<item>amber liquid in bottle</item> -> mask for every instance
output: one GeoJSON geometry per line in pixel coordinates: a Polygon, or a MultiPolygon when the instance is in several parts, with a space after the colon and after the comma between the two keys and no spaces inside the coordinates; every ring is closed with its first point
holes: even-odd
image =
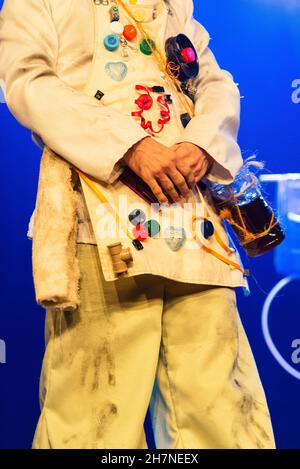
{"type": "MultiPolygon", "coordinates": [[[[268,204],[263,197],[258,197],[247,203],[239,205],[239,209],[247,229],[250,233],[257,234],[262,232],[269,227],[272,217],[272,209],[268,204]]],[[[285,238],[284,232],[279,222],[268,232],[268,233],[258,238],[243,245],[244,249],[250,257],[257,257],[273,249],[281,243],[285,238]]],[[[230,209],[233,219],[241,227],[241,221],[236,207],[231,205],[230,209]]],[[[231,227],[242,244],[243,242],[243,234],[239,229],[234,226],[231,227]]],[[[218,210],[222,209],[224,205],[221,200],[213,196],[214,201],[218,210]]],[[[276,220],[276,217],[274,216],[273,224],[276,220]]]]}

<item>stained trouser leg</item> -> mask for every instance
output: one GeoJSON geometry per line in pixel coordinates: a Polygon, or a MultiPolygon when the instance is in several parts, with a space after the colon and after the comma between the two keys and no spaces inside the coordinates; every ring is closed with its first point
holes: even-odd
{"type": "Polygon", "coordinates": [[[80,288],[81,304],[77,311],[60,315],[48,309],[46,315],[46,330],[47,344],[42,369],[40,384],[40,395],[42,410],[34,438],[32,448],[147,448],[143,425],[151,395],[157,365],[161,335],[161,321],[163,285],[160,278],[148,275],[119,279],[115,282],[104,282],[96,246],[85,244],[77,244],[81,275],[81,284],[80,288]]]}
{"type": "Polygon", "coordinates": [[[157,448],[221,449],[234,448],[274,448],[274,438],[266,399],[251,350],[240,319],[236,303],[236,293],[234,288],[182,284],[169,281],[167,287],[163,315],[162,342],[156,380],[151,399],[150,410],[155,438],[157,448]]]}

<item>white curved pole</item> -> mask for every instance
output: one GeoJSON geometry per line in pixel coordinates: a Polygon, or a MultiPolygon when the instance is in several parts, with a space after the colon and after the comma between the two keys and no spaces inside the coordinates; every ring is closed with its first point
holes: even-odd
{"type": "Polygon", "coordinates": [[[276,347],[272,339],[269,329],[268,321],[270,308],[273,301],[276,296],[286,285],[292,281],[300,278],[300,276],[292,276],[286,277],[278,282],[270,292],[267,297],[263,306],[262,313],[262,319],[261,319],[263,334],[268,347],[270,351],[278,363],[291,375],[296,379],[300,380],[300,372],[294,369],[284,358],[280,353],[276,347]]]}

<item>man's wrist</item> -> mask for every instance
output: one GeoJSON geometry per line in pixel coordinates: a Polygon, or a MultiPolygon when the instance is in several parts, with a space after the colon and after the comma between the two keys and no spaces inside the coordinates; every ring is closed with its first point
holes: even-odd
{"type": "Polygon", "coordinates": [[[138,146],[144,141],[147,139],[151,138],[150,136],[146,135],[145,137],[141,139],[129,148],[122,158],[118,161],[125,167],[126,165],[127,167],[128,161],[133,152],[136,148],[138,146]]]}

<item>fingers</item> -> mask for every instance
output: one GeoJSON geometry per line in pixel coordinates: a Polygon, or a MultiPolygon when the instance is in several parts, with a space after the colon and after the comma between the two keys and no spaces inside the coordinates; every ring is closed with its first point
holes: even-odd
{"type": "Polygon", "coordinates": [[[159,203],[168,203],[169,201],[166,195],[166,193],[173,202],[177,202],[180,200],[180,196],[187,197],[190,191],[183,176],[175,169],[170,171],[170,177],[167,173],[161,172],[154,175],[143,175],[143,179],[147,184],[157,199],[159,203]]]}
{"type": "Polygon", "coordinates": [[[201,170],[198,171],[194,173],[194,176],[197,184],[207,173],[208,167],[209,167],[208,163],[204,163],[201,169],[201,170]]]}
{"type": "Polygon", "coordinates": [[[177,165],[177,167],[178,171],[182,174],[185,179],[186,182],[189,187],[193,187],[196,183],[195,176],[197,176],[201,171],[203,167],[203,166],[202,162],[198,162],[196,166],[192,166],[184,164],[180,162],[177,165]]]}
{"type": "Polygon", "coordinates": [[[203,159],[194,167],[190,167],[185,176],[188,182],[191,187],[195,186],[208,172],[212,166],[211,161],[207,160],[208,159],[203,159]]]}
{"type": "Polygon", "coordinates": [[[175,168],[170,170],[168,174],[180,192],[183,197],[187,197],[188,196],[190,192],[190,188],[189,188],[186,180],[182,173],[175,168]]]}
{"type": "Polygon", "coordinates": [[[194,186],[196,182],[195,178],[195,174],[193,170],[190,168],[185,177],[188,184],[190,188],[194,186]]]}
{"type": "Polygon", "coordinates": [[[190,193],[190,189],[189,185],[195,183],[194,170],[198,169],[198,160],[195,155],[188,155],[187,151],[183,152],[178,144],[174,145],[169,148],[149,138],[150,139],[144,139],[135,146],[130,158],[126,156],[126,162],[131,169],[139,176],[140,176],[149,187],[157,199],[159,203],[168,203],[170,199],[175,202],[180,201],[180,196],[187,197],[190,193]]]}
{"type": "Polygon", "coordinates": [[[162,175],[158,176],[158,179],[163,190],[166,194],[168,194],[171,199],[175,202],[179,201],[180,197],[180,196],[175,188],[175,187],[172,181],[169,177],[164,174],[160,174],[162,175]]]}
{"type": "Polygon", "coordinates": [[[167,197],[166,196],[163,192],[161,187],[160,186],[156,181],[154,178],[150,177],[151,178],[144,178],[144,181],[147,183],[151,190],[154,195],[157,199],[160,204],[167,203],[169,202],[167,197]]]}

